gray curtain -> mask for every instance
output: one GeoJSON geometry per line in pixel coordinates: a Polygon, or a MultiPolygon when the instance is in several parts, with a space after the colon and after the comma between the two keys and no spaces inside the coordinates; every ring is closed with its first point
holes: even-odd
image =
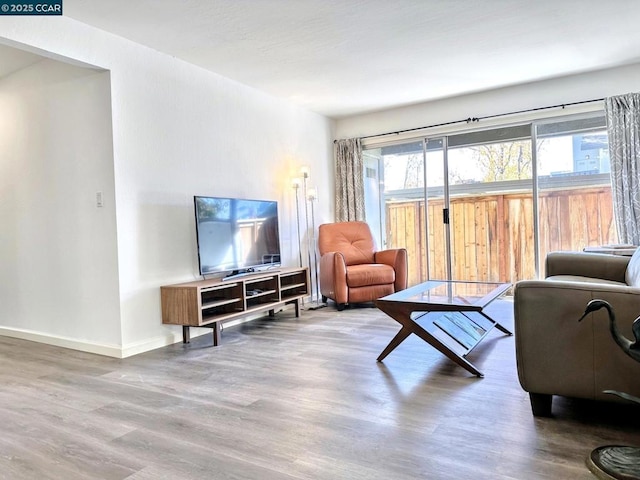
{"type": "Polygon", "coordinates": [[[365,221],[364,194],[363,162],[361,142],[359,138],[339,140],[335,142],[335,148],[336,170],[335,174],[336,180],[336,221],[365,221]]]}
{"type": "Polygon", "coordinates": [[[625,95],[607,98],[605,102],[611,169],[612,192],[614,207],[614,215],[620,243],[640,245],[640,93],[630,93],[625,95]]]}

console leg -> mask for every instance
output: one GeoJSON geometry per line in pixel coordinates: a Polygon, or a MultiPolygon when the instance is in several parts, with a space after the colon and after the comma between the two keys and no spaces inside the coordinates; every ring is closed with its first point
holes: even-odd
{"type": "Polygon", "coordinates": [[[219,322],[215,322],[212,329],[213,335],[213,344],[214,346],[218,346],[220,341],[221,333],[220,323],[219,322]]]}
{"type": "Polygon", "coordinates": [[[269,310],[268,315],[269,313],[269,317],[275,317],[275,311],[276,310],[273,309],[269,310]]]}
{"type": "Polygon", "coordinates": [[[183,343],[190,343],[190,330],[189,326],[184,326],[182,327],[183,339],[183,343]]]}

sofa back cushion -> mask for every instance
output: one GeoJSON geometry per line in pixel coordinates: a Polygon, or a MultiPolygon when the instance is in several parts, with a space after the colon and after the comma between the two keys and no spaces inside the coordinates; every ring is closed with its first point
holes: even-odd
{"type": "Polygon", "coordinates": [[[640,287],[640,248],[637,248],[630,260],[625,273],[625,280],[627,285],[635,287],[640,287]]]}

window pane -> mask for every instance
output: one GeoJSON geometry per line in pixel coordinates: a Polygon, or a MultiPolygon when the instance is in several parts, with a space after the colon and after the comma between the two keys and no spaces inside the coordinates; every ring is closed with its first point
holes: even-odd
{"type": "Polygon", "coordinates": [[[408,269],[409,285],[417,284],[424,280],[425,265],[424,192],[424,166],[423,141],[378,148],[365,149],[363,153],[365,165],[365,197],[367,222],[375,233],[377,245],[382,249],[406,248],[408,255],[408,269]]]}
{"type": "Polygon", "coordinates": [[[475,144],[449,149],[450,214],[452,255],[452,278],[458,280],[514,282],[524,277],[535,276],[533,228],[532,162],[530,133],[526,139],[522,138],[524,131],[530,132],[530,124],[523,127],[510,129],[513,134],[518,134],[518,139],[499,142],[482,142],[483,138],[491,140],[505,134],[497,135],[493,131],[481,132],[484,136],[476,135],[475,144]]]}
{"type": "Polygon", "coordinates": [[[549,137],[538,138],[538,174],[541,180],[550,182],[553,177],[574,177],[580,175],[590,175],[610,172],[610,167],[608,147],[608,138],[606,130],[573,134],[566,134],[549,137]]]}
{"type": "Polygon", "coordinates": [[[604,124],[604,116],[541,125],[537,126],[538,135],[539,233],[540,259],[542,264],[548,252],[561,250],[580,251],[586,247],[617,243],[614,219],[610,181],[610,168],[608,148],[608,137],[604,124]]]}

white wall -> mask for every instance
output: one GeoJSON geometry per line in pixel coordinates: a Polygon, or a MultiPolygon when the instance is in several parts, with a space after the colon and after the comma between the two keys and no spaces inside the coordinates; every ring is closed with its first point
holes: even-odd
{"type": "MultiPolygon", "coordinates": [[[[348,138],[374,135],[461,120],[468,118],[489,116],[528,109],[595,99],[632,92],[640,91],[640,63],[634,65],[564,77],[455,97],[378,112],[339,119],[336,124],[336,138],[348,138]]],[[[601,102],[564,109],[556,109],[524,115],[503,117],[472,124],[468,127],[465,123],[423,131],[429,133],[481,127],[528,118],[597,109],[602,107],[601,102]]],[[[390,135],[380,139],[385,141],[402,138],[398,135],[390,135]]],[[[419,134],[414,132],[402,136],[414,136],[419,134]]]]}
{"type": "MultiPolygon", "coordinates": [[[[328,119],[178,60],[64,17],[53,22],[40,18],[16,17],[0,24],[0,42],[25,45],[44,54],[65,57],[110,70],[113,135],[113,156],[120,318],[112,320],[121,325],[120,353],[125,356],[177,341],[180,328],[161,325],[159,286],[195,278],[197,273],[192,195],[223,195],[273,199],[280,201],[283,262],[292,265],[298,264],[294,203],[290,180],[302,164],[311,166],[312,183],[322,192],[328,192],[316,208],[316,223],[333,220],[333,202],[328,200],[333,191],[333,123],[328,119]]],[[[17,321],[18,328],[31,321],[24,314],[17,321]]],[[[101,335],[95,342],[111,343],[111,339],[101,335]]]]}
{"type": "Polygon", "coordinates": [[[44,60],[0,81],[0,225],[0,304],[2,308],[1,331],[35,339],[49,338],[50,343],[65,345],[74,340],[109,349],[120,345],[121,333],[120,324],[114,198],[109,74],[71,66],[51,60],[44,60]],[[97,209],[95,201],[97,191],[102,191],[107,207],[97,209]]]}

